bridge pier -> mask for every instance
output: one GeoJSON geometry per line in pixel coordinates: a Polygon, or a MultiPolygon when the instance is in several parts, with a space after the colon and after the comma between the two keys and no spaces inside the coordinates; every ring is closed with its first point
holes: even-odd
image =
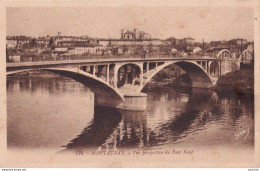
{"type": "Polygon", "coordinates": [[[134,110],[145,110],[147,105],[146,103],[147,101],[147,94],[143,93],[136,93],[134,94],[128,94],[124,95],[123,109],[134,110]]]}
{"type": "Polygon", "coordinates": [[[94,104],[100,106],[112,107],[117,108],[128,110],[139,110],[137,111],[145,110],[147,106],[147,102],[146,104],[147,98],[147,94],[143,93],[134,93],[130,94],[125,94],[124,97],[124,101],[120,101],[109,97],[103,96],[99,96],[95,95],[95,99],[94,104]]]}
{"type": "Polygon", "coordinates": [[[110,67],[109,69],[109,63],[106,67],[106,80],[109,84],[109,71],[110,67]]]}
{"type": "Polygon", "coordinates": [[[123,105],[123,101],[119,99],[113,97],[98,95],[99,94],[95,94],[94,101],[94,105],[102,106],[111,107],[118,108],[123,105]]]}

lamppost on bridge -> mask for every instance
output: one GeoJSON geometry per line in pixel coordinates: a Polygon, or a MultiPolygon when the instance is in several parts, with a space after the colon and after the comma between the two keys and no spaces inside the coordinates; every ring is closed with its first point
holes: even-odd
{"type": "Polygon", "coordinates": [[[203,42],[203,50],[202,48],[203,52],[203,57],[204,55],[204,39],[202,40],[203,42]]]}

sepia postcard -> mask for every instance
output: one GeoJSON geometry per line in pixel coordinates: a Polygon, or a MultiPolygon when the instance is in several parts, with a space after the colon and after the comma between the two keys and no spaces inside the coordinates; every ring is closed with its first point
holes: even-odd
{"type": "Polygon", "coordinates": [[[260,2],[256,0],[184,0],[150,0],[129,1],[109,0],[87,1],[53,0],[0,0],[0,61],[1,69],[0,106],[0,168],[79,168],[92,167],[96,168],[163,167],[190,167],[213,167],[260,168],[259,123],[259,51],[259,38],[260,2]]]}

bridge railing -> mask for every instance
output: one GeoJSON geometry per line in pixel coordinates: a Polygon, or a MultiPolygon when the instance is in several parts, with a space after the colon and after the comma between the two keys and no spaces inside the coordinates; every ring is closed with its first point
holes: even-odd
{"type": "Polygon", "coordinates": [[[59,64],[62,60],[62,63],[68,61],[87,60],[96,60],[101,59],[99,60],[106,59],[139,59],[160,58],[181,58],[185,59],[186,58],[190,58],[194,57],[198,58],[198,57],[202,58],[213,57],[208,55],[207,56],[203,56],[198,54],[183,56],[180,54],[172,54],[172,55],[156,53],[151,53],[153,54],[134,55],[131,54],[127,55],[87,55],[83,56],[83,55],[74,56],[69,56],[53,58],[38,58],[30,60],[26,60],[22,59],[19,61],[13,62],[15,61],[9,61],[6,63],[18,63],[23,62],[24,64],[28,62],[29,63],[31,64],[35,62],[48,62],[55,63],[56,60],[59,64]]]}
{"type": "MultiPolygon", "coordinates": [[[[54,61],[69,60],[73,60],[90,59],[106,59],[123,58],[148,58],[156,56],[156,57],[161,58],[169,57],[169,58],[174,56],[168,55],[159,54],[155,54],[137,55],[97,55],[94,54],[90,55],[78,55],[66,56],[52,57],[48,57],[42,58],[44,57],[38,58],[23,58],[23,57],[18,61],[16,62],[30,62],[47,61],[54,61]]],[[[8,61],[8,63],[13,63],[16,61],[8,61]]]]}
{"type": "MultiPolygon", "coordinates": [[[[136,61],[136,58],[122,58],[120,59],[90,59],[72,60],[53,61],[46,61],[28,62],[9,63],[6,64],[7,69],[8,68],[21,67],[38,67],[56,65],[67,65],[65,64],[71,65],[71,64],[75,65],[79,65],[85,63],[92,63],[107,62],[116,61],[118,62],[127,60],[131,60],[136,61]]],[[[169,59],[170,58],[160,58],[156,57],[156,58],[137,59],[137,60],[144,61],[146,60],[157,61],[161,59],[162,59],[162,61],[169,59]]],[[[173,58],[171,59],[178,60],[194,60],[190,58],[180,57],[178,58],[173,58]]],[[[195,60],[204,60],[209,60],[209,58],[196,58],[195,60]]],[[[211,57],[210,59],[212,59],[211,57]]]]}

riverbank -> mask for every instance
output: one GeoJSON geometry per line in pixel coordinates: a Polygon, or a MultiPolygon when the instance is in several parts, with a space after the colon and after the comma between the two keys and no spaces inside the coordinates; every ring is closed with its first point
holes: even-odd
{"type": "MultiPolygon", "coordinates": [[[[221,75],[219,79],[215,86],[210,89],[212,90],[222,92],[247,93],[252,94],[254,93],[254,73],[253,69],[249,68],[247,69],[243,69],[235,71],[233,71],[222,76],[221,75]]],[[[152,89],[156,87],[181,87],[190,88],[191,86],[191,81],[188,75],[189,74],[183,74],[181,75],[177,78],[172,76],[172,74],[170,70],[167,71],[169,72],[166,71],[160,74],[155,76],[145,87],[146,90],[152,89]]]]}
{"type": "Polygon", "coordinates": [[[254,92],[254,73],[253,69],[240,69],[242,70],[233,71],[224,75],[219,78],[217,83],[216,84],[212,89],[216,91],[220,91],[224,92],[227,91],[231,91],[239,93],[248,93],[253,94],[254,92]]]}

